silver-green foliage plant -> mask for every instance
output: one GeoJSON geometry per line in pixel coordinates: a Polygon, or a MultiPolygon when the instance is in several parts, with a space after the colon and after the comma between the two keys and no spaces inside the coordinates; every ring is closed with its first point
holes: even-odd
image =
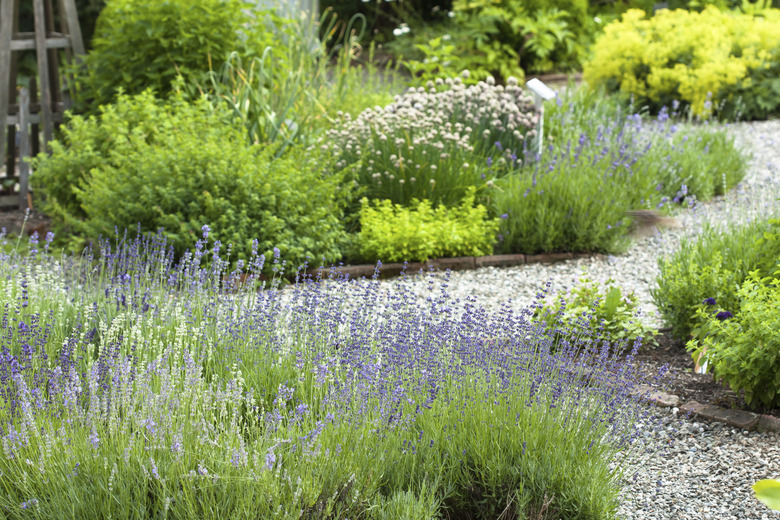
{"type": "Polygon", "coordinates": [[[499,218],[489,219],[484,205],[474,206],[474,190],[458,206],[450,208],[440,205],[434,209],[428,200],[412,201],[411,207],[402,207],[387,200],[375,201],[373,205],[364,197],[361,202],[360,217],[361,229],[356,238],[361,256],[371,262],[423,261],[436,258],[467,256],[479,256],[491,254],[498,230],[499,218]]]}
{"type": "MultiPolygon", "coordinates": [[[[0,306],[7,311],[0,325],[0,470],[4,478],[0,506],[5,518],[282,518],[495,518],[508,510],[514,518],[530,517],[553,496],[555,512],[562,518],[613,519],[620,503],[620,483],[635,471],[629,461],[646,450],[638,441],[652,422],[650,412],[631,392],[644,382],[633,371],[574,336],[557,340],[562,347],[551,354],[552,336],[529,321],[527,312],[489,314],[470,303],[458,307],[433,280],[403,277],[389,286],[374,280],[343,281],[303,279],[283,290],[260,282],[264,258],[256,252],[235,272],[206,227],[194,247],[177,262],[162,235],[98,242],[92,255],[73,258],[54,256],[33,236],[27,254],[3,252],[0,263],[0,306]]],[[[278,269],[281,259],[267,259],[278,269]]]]}
{"type": "Polygon", "coordinates": [[[529,95],[513,79],[505,88],[489,81],[466,87],[460,78],[438,81],[439,88],[432,82],[425,88],[411,89],[387,106],[366,110],[354,119],[346,114],[319,141],[319,146],[334,155],[337,170],[350,166],[357,184],[365,189],[369,198],[386,199],[398,204],[408,204],[413,198],[451,205],[458,204],[470,187],[483,188],[515,166],[527,140],[535,137],[538,118],[529,95]],[[496,142],[503,152],[495,157],[496,142]]]}

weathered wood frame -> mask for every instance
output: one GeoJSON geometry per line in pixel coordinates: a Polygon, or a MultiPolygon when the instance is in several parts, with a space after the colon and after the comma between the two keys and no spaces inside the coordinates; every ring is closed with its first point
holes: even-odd
{"type": "MultiPolygon", "coordinates": [[[[18,32],[19,0],[0,0],[0,159],[6,158],[6,146],[8,146],[7,175],[13,177],[15,160],[14,142],[16,135],[15,126],[20,125],[20,138],[26,140],[20,148],[20,195],[18,199],[19,207],[29,207],[28,186],[29,167],[24,160],[38,149],[38,125],[43,127],[43,149],[48,152],[48,144],[53,138],[55,125],[62,122],[64,112],[70,105],[70,99],[61,87],[58,50],[64,49],[68,61],[86,53],[83,41],[74,0],[56,0],[61,28],[60,32],[55,32],[54,0],[32,0],[34,17],[34,33],[22,33],[18,32]],[[40,96],[33,80],[29,87],[29,92],[17,100],[17,90],[16,51],[35,50],[38,72],[40,96]],[[31,136],[33,141],[32,151],[28,145],[31,136]],[[32,132],[28,125],[33,125],[32,132]]],[[[9,205],[16,196],[0,197],[0,206],[9,205]]]]}

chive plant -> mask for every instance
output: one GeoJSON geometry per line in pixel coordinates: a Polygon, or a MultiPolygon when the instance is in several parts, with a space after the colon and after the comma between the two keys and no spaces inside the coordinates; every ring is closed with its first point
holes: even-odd
{"type": "Polygon", "coordinates": [[[295,283],[282,288],[278,282],[286,269],[277,252],[271,260],[278,277],[261,283],[262,254],[230,271],[227,251],[203,229],[203,238],[182,258],[176,261],[162,234],[104,241],[79,259],[59,258],[33,243],[26,254],[5,248],[1,262],[0,471],[3,476],[0,508],[5,518],[389,518],[494,518],[504,511],[519,519],[543,511],[555,518],[615,518],[620,480],[630,468],[624,461],[642,450],[637,423],[652,414],[636,394],[642,379],[623,350],[634,351],[639,345],[612,345],[599,341],[586,318],[563,329],[548,330],[531,322],[532,310],[489,314],[472,301],[454,302],[447,296],[446,285],[425,274],[402,276],[391,286],[371,280],[350,280],[333,270],[325,280],[298,271],[295,283]]]}

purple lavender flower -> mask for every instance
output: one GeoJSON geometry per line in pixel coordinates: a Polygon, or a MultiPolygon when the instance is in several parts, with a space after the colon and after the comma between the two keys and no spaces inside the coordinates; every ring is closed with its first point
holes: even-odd
{"type": "Polygon", "coordinates": [[[265,456],[265,469],[268,470],[272,470],[277,460],[273,450],[273,448],[272,448],[267,451],[267,452],[265,456]]]}

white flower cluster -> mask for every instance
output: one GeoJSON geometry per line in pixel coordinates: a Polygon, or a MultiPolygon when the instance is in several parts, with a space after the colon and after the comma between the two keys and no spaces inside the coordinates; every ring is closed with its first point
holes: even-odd
{"type": "Polygon", "coordinates": [[[391,105],[366,110],[353,120],[348,114],[339,114],[340,122],[320,139],[319,144],[322,149],[331,151],[339,169],[358,162],[363,181],[375,183],[396,179],[410,181],[412,173],[418,178],[438,177],[443,170],[466,170],[469,164],[483,164],[488,157],[513,161],[521,154],[524,140],[534,136],[538,115],[534,109],[532,99],[515,80],[506,86],[496,85],[492,78],[467,87],[459,77],[429,83],[426,87],[412,88],[402,95],[396,97],[391,105]]]}

